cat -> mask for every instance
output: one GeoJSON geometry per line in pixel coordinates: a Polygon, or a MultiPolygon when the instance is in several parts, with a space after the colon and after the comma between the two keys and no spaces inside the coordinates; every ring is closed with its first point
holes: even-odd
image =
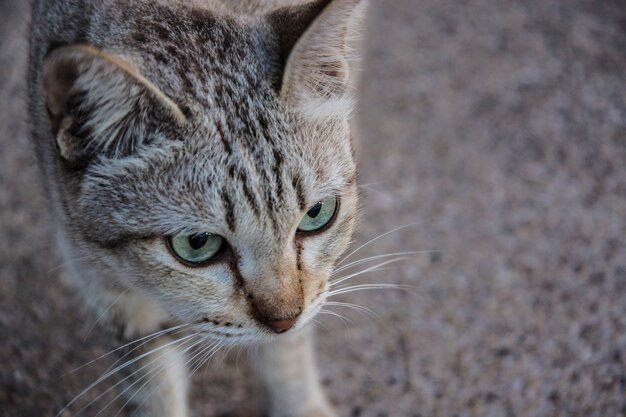
{"type": "Polygon", "coordinates": [[[263,387],[266,412],[273,417],[330,417],[335,415],[318,382],[309,324],[326,300],[333,266],[350,243],[357,212],[357,174],[349,120],[354,103],[349,90],[348,37],[362,17],[365,0],[263,1],[205,0],[35,0],[33,4],[28,79],[32,136],[48,199],[58,228],[58,241],[78,291],[106,329],[124,345],[123,365],[116,368],[127,373],[126,407],[134,416],[183,417],[191,415],[187,401],[189,355],[199,363],[224,345],[259,345],[252,361],[263,387]]]}

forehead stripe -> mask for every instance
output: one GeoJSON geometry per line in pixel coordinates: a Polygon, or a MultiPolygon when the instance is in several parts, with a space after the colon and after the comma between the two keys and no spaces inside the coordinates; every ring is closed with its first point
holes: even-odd
{"type": "Polygon", "coordinates": [[[241,183],[244,196],[246,199],[249,205],[252,209],[256,217],[259,218],[260,214],[259,206],[257,201],[256,196],[252,191],[248,183],[247,174],[243,171],[239,171],[238,179],[241,183]]]}
{"type": "Polygon", "coordinates": [[[301,179],[298,174],[292,174],[292,184],[293,188],[296,193],[300,209],[303,211],[306,209],[306,199],[303,188],[301,179]]]}
{"type": "Polygon", "coordinates": [[[234,207],[226,188],[227,187],[223,187],[221,194],[224,211],[225,220],[228,227],[231,232],[234,232],[236,227],[235,226],[234,207]]]}

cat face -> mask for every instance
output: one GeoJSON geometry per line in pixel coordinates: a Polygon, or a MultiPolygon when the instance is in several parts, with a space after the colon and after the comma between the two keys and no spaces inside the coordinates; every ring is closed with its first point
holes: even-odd
{"type": "Polygon", "coordinates": [[[167,13],[167,9],[138,10],[136,23],[130,22],[123,37],[116,32],[105,49],[83,44],[53,49],[44,64],[44,88],[53,140],[58,156],[59,193],[68,234],[77,250],[85,254],[91,264],[121,287],[139,291],[159,301],[167,311],[184,323],[197,323],[202,334],[242,342],[304,326],[321,308],[333,266],[350,241],[357,210],[356,172],[348,122],[350,103],[345,91],[347,76],[345,33],[358,1],[319,1],[307,6],[279,10],[270,15],[242,21],[191,11],[184,18],[169,16],[165,23],[154,14],[167,13]],[[157,33],[155,39],[146,38],[144,33],[157,33]],[[192,43],[184,50],[181,42],[192,43]]]}
{"type": "Polygon", "coordinates": [[[164,301],[185,322],[206,321],[207,332],[246,334],[262,331],[273,322],[299,318],[296,327],[304,323],[317,312],[323,300],[332,267],[349,242],[356,212],[356,182],[348,129],[344,122],[328,120],[302,124],[296,120],[280,119],[270,123],[280,123],[280,129],[273,129],[273,146],[257,131],[252,138],[230,137],[230,155],[211,125],[196,129],[193,137],[186,137],[166,150],[150,151],[141,158],[103,160],[89,168],[84,179],[77,209],[82,234],[101,248],[93,250],[114,274],[164,301]],[[319,215],[327,216],[327,221],[314,230],[298,230],[302,223],[306,227],[319,215]]]}

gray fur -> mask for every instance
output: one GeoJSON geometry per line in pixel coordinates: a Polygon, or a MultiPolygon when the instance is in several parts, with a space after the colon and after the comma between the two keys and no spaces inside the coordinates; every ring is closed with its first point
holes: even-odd
{"type": "MultiPolygon", "coordinates": [[[[191,325],[191,333],[206,333],[211,340],[246,343],[274,340],[279,351],[282,337],[269,338],[263,323],[301,315],[293,331],[301,329],[319,309],[333,264],[350,241],[356,210],[356,172],[348,123],[351,102],[347,92],[345,35],[360,1],[352,0],[317,1],[311,4],[278,9],[276,1],[259,6],[253,2],[93,0],[38,0],[33,4],[29,83],[32,134],[45,183],[59,227],[59,239],[87,303],[131,339],[149,334],[170,320],[191,325]],[[169,254],[163,241],[167,235],[207,231],[221,235],[230,243],[221,259],[203,269],[184,267],[169,254]],[[308,207],[331,194],[340,197],[340,210],[336,221],[326,232],[306,238],[297,237],[294,231],[308,207]]],[[[312,366],[304,366],[302,376],[307,386],[298,411],[275,405],[271,411],[276,417],[331,412],[320,393],[312,366]]],[[[135,408],[136,415],[185,415],[184,384],[148,401],[149,406],[135,408]]],[[[284,391],[279,383],[268,390],[279,398],[284,391]]],[[[304,340],[301,348],[308,352],[309,341],[304,340]]],[[[276,381],[271,375],[261,379],[276,381]]]]}

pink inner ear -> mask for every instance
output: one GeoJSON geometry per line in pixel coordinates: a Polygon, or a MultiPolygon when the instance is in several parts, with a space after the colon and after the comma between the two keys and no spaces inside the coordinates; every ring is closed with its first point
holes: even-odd
{"type": "Polygon", "coordinates": [[[66,114],[67,110],[67,103],[73,86],[77,76],[76,62],[73,60],[66,59],[62,60],[56,60],[44,63],[44,74],[43,85],[47,110],[49,114],[53,136],[57,135],[63,118],[66,114]]]}
{"type": "Polygon", "coordinates": [[[61,114],[65,109],[70,91],[77,77],[77,68],[78,62],[73,59],[63,58],[65,59],[55,59],[51,62],[46,62],[44,69],[44,91],[47,103],[51,111],[55,114],[61,114]]]}

